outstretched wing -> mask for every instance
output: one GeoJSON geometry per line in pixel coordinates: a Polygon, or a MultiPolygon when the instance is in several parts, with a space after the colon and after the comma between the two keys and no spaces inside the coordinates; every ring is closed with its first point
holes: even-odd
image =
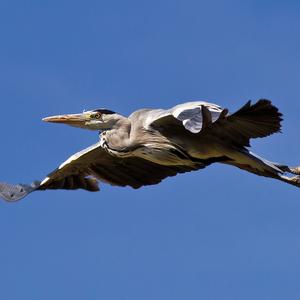
{"type": "Polygon", "coordinates": [[[213,109],[209,106],[202,104],[201,109],[195,107],[192,111],[188,109],[181,113],[186,117],[183,121],[174,115],[169,113],[157,118],[151,122],[150,126],[161,131],[166,135],[171,132],[175,132],[183,134],[183,126],[191,132],[196,134],[200,137],[211,137],[215,139],[221,140],[229,144],[239,147],[246,147],[251,146],[249,142],[251,138],[265,137],[274,133],[279,132],[281,127],[282,115],[274,105],[268,100],[262,99],[252,105],[250,100],[240,109],[232,114],[228,114],[228,109],[215,108],[213,109]],[[198,112],[198,116],[194,115],[198,112]]]}
{"type": "Polygon", "coordinates": [[[220,116],[222,112],[222,108],[216,104],[200,101],[196,102],[189,102],[182,104],[176,106],[170,109],[166,110],[154,110],[150,111],[149,115],[146,121],[145,127],[154,126],[158,126],[162,125],[172,118],[174,118],[182,123],[183,126],[189,131],[193,133],[199,133],[203,129],[207,122],[212,123],[216,121],[220,116]]]}
{"type": "Polygon", "coordinates": [[[167,177],[205,167],[204,165],[186,166],[164,166],[136,157],[120,158],[109,154],[106,150],[102,148],[100,142],[84,150],[73,155],[63,163],[54,171],[47,176],[41,183],[36,182],[31,185],[12,185],[4,183],[0,183],[0,197],[8,201],[16,201],[21,199],[33,191],[37,190],[60,189],[68,189],[72,190],[79,189],[84,189],[90,191],[99,191],[99,181],[105,182],[117,186],[130,186],[136,189],[142,186],[156,184],[167,177]]]}

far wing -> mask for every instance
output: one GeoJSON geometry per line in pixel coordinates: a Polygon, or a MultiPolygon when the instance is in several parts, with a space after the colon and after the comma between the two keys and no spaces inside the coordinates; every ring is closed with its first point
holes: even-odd
{"type": "Polygon", "coordinates": [[[55,170],[46,177],[41,183],[37,182],[31,185],[12,185],[4,183],[0,183],[0,196],[8,201],[15,201],[19,200],[35,190],[60,189],[68,189],[72,190],[79,189],[84,189],[90,191],[99,191],[99,181],[105,182],[117,186],[130,186],[136,189],[142,186],[156,184],[165,178],[171,176],[175,176],[176,174],[196,170],[204,167],[203,165],[187,166],[164,166],[136,157],[120,158],[109,154],[106,150],[102,148],[100,142],[82,151],[75,154],[68,159],[55,170]]]}
{"type": "Polygon", "coordinates": [[[271,101],[266,99],[260,99],[254,104],[249,101],[240,109],[233,114],[222,117],[222,116],[211,126],[207,128],[200,134],[213,136],[239,147],[246,147],[250,146],[250,139],[255,138],[260,138],[265,137],[280,131],[281,127],[282,115],[274,105],[272,105],[271,101]]]}
{"type": "Polygon", "coordinates": [[[156,127],[165,124],[167,120],[174,118],[182,123],[183,126],[189,131],[193,133],[198,133],[204,128],[210,124],[215,122],[219,118],[223,111],[221,107],[215,104],[201,101],[196,102],[190,102],[178,105],[168,110],[155,110],[151,111],[149,117],[147,118],[145,126],[147,127],[152,126],[156,127]]]}
{"type": "MultiPolygon", "coordinates": [[[[191,118],[190,121],[181,121],[170,113],[160,118],[156,118],[151,124],[152,127],[160,131],[165,135],[178,134],[189,134],[185,129],[189,129],[189,132],[195,133],[192,138],[206,137],[218,140],[237,147],[246,147],[250,146],[250,139],[253,138],[264,137],[280,131],[282,118],[282,114],[278,110],[269,100],[261,99],[252,105],[250,100],[240,109],[232,114],[228,114],[228,110],[224,109],[219,112],[212,111],[207,106],[203,105],[198,113],[198,117],[191,118]],[[198,119],[202,121],[200,130],[196,129],[197,125],[201,122],[191,121],[198,119]],[[195,124],[192,131],[184,124],[195,124]]],[[[198,108],[193,109],[195,113],[198,108]]],[[[188,110],[188,115],[192,115],[188,110]]]]}

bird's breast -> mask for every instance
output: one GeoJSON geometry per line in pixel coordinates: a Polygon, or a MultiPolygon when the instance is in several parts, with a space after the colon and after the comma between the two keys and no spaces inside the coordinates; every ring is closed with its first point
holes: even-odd
{"type": "Polygon", "coordinates": [[[108,152],[112,155],[122,158],[129,157],[138,157],[163,165],[192,165],[193,163],[190,158],[190,156],[186,153],[180,147],[176,147],[176,144],[168,143],[167,142],[161,143],[154,141],[142,144],[132,146],[132,145],[120,146],[116,147],[107,134],[104,132],[101,136],[101,146],[108,152]]]}
{"type": "Polygon", "coordinates": [[[125,151],[116,151],[108,148],[107,150],[113,155],[120,157],[138,157],[163,165],[189,165],[193,164],[189,157],[184,153],[180,150],[173,146],[166,147],[162,148],[157,145],[147,144],[131,150],[127,152],[125,151]]]}

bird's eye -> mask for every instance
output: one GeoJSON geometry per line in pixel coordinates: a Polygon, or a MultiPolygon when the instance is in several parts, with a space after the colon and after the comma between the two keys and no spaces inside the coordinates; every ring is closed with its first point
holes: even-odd
{"type": "Polygon", "coordinates": [[[91,118],[94,119],[98,119],[102,116],[101,115],[100,113],[95,113],[97,114],[93,114],[89,117],[91,118]]]}

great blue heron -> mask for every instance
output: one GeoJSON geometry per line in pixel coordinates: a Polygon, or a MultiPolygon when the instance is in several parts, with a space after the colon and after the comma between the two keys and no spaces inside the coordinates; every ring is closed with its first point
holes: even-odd
{"type": "Polygon", "coordinates": [[[46,122],[62,123],[81,128],[100,131],[100,141],[92,146],[73,155],[40,182],[36,181],[29,185],[20,184],[16,185],[0,183],[0,196],[8,201],[16,201],[36,190],[59,189],[84,189],[90,191],[99,191],[98,180],[117,186],[129,186],[136,188],[146,185],[156,184],[165,178],[180,173],[202,169],[211,164],[217,162],[232,165],[258,175],[274,178],[296,186],[300,188],[300,167],[292,168],[285,165],[268,161],[249,151],[249,140],[253,138],[264,137],[280,131],[281,114],[278,110],[269,100],[262,99],[252,105],[250,100],[243,107],[233,114],[215,104],[204,102],[191,102],[178,105],[168,110],[158,109],[144,109],[133,112],[128,118],[107,109],[98,109],[77,114],[60,115],[44,118],[46,122]],[[285,173],[296,174],[289,178],[285,173]]]}

